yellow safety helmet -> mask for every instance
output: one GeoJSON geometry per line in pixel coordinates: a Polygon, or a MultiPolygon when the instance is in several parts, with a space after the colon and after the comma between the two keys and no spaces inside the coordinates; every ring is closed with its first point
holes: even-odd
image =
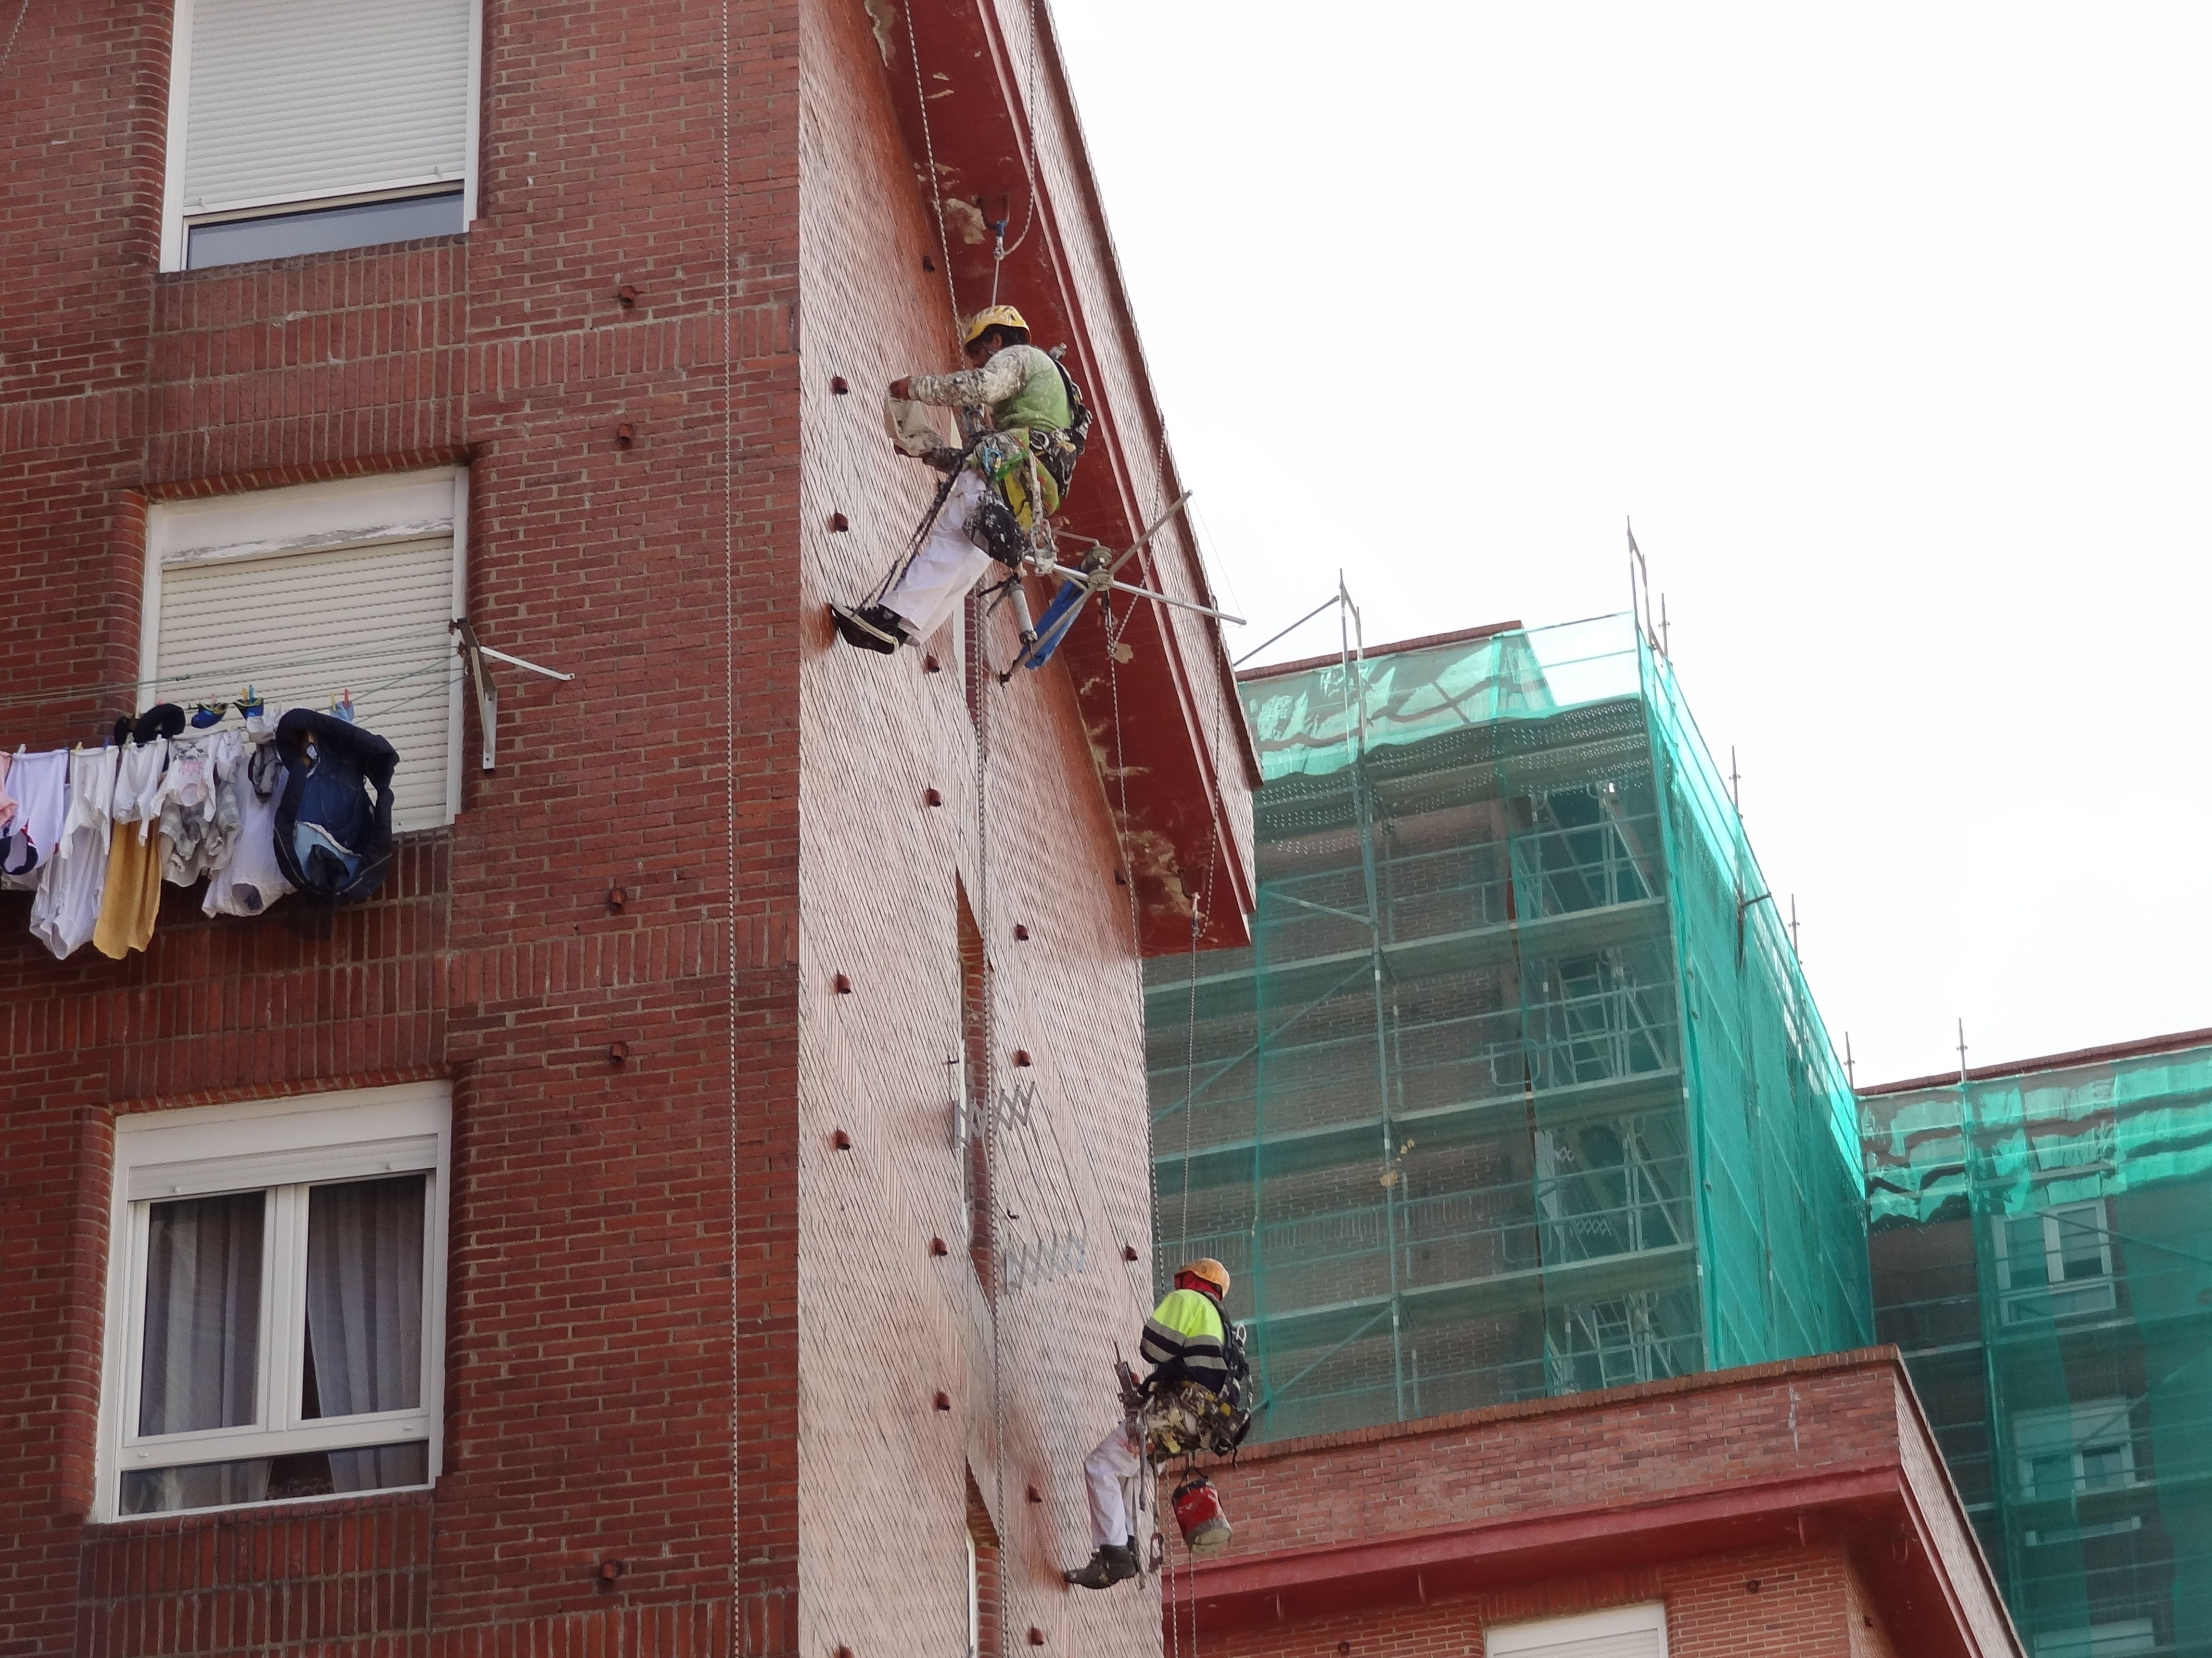
{"type": "Polygon", "coordinates": [[[1211,1258],[1201,1258],[1189,1262],[1181,1268],[1178,1276],[1188,1274],[1197,1277],[1215,1285],[1225,1297],[1231,1285],[1231,1274],[1219,1260],[1211,1258]]]}
{"type": "Polygon", "coordinates": [[[1018,328],[1027,331],[1028,325],[1017,309],[1011,306],[996,305],[978,313],[967,322],[963,337],[963,346],[971,344],[993,327],[1018,328]]]}

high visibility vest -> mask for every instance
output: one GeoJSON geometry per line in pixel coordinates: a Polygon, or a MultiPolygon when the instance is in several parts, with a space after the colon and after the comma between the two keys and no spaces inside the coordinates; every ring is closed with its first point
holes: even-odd
{"type": "Polygon", "coordinates": [[[1224,1351],[1224,1327],[1220,1310],[1210,1297],[1193,1290],[1175,1290],[1163,1299],[1146,1322],[1140,1345],[1141,1355],[1154,1365],[1154,1381],[1167,1382],[1187,1379],[1218,1394],[1229,1378],[1224,1351]]]}
{"type": "Polygon", "coordinates": [[[1026,343],[1005,348],[999,355],[1014,355],[1020,360],[1024,381],[1014,395],[991,407],[994,426],[1001,432],[1020,428],[1064,431],[1073,420],[1065,383],[1058,366],[1043,350],[1026,343]]]}

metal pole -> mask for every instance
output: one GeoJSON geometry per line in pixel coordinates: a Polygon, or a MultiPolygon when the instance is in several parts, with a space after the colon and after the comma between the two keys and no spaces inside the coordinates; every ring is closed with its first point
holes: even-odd
{"type": "MultiPolygon", "coordinates": [[[[1363,879],[1370,938],[1370,970],[1382,1156],[1386,1174],[1393,1172],[1395,1151],[1391,1110],[1391,1079],[1383,986],[1384,958],[1380,896],[1373,833],[1371,785],[1365,773],[1366,745],[1364,672],[1364,629],[1355,649],[1354,633],[1360,622],[1340,569],[1340,652],[1347,710],[1347,736],[1352,741],[1351,801],[1358,832],[1363,879]],[[1358,679],[1358,695],[1352,693],[1355,672],[1358,679]]],[[[1398,1206],[1397,1181],[1383,1186],[1386,1248],[1389,1268],[1389,1300],[1395,1409],[1399,1420],[1406,1418],[1406,1394],[1402,1335],[1402,1312],[1395,1213],[1398,1206]]]]}

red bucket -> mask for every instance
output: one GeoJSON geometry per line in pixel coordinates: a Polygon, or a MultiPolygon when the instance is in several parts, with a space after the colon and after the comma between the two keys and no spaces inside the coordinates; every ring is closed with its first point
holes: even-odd
{"type": "Polygon", "coordinates": [[[1194,1554],[1210,1552],[1227,1546],[1232,1531],[1225,1516],[1218,1491],[1203,1474],[1194,1473],[1175,1491],[1172,1500],[1175,1515],[1187,1548],[1194,1554]]]}

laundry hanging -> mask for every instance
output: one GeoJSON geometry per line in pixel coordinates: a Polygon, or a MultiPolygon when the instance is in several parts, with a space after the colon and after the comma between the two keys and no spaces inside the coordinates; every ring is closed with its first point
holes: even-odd
{"type": "Polygon", "coordinates": [[[200,908],[206,915],[256,916],[295,890],[331,902],[356,902],[377,891],[391,860],[392,782],[398,758],[389,742],[351,721],[349,695],[333,700],[336,714],[272,709],[249,687],[234,703],[198,704],[191,714],[169,703],[118,720],[103,747],[0,754],[0,887],[31,890],[30,932],[52,955],[65,959],[88,943],[114,960],[146,948],[154,933],[162,885],[205,886],[200,908]],[[234,706],[242,725],[224,723],[234,706]]]}

